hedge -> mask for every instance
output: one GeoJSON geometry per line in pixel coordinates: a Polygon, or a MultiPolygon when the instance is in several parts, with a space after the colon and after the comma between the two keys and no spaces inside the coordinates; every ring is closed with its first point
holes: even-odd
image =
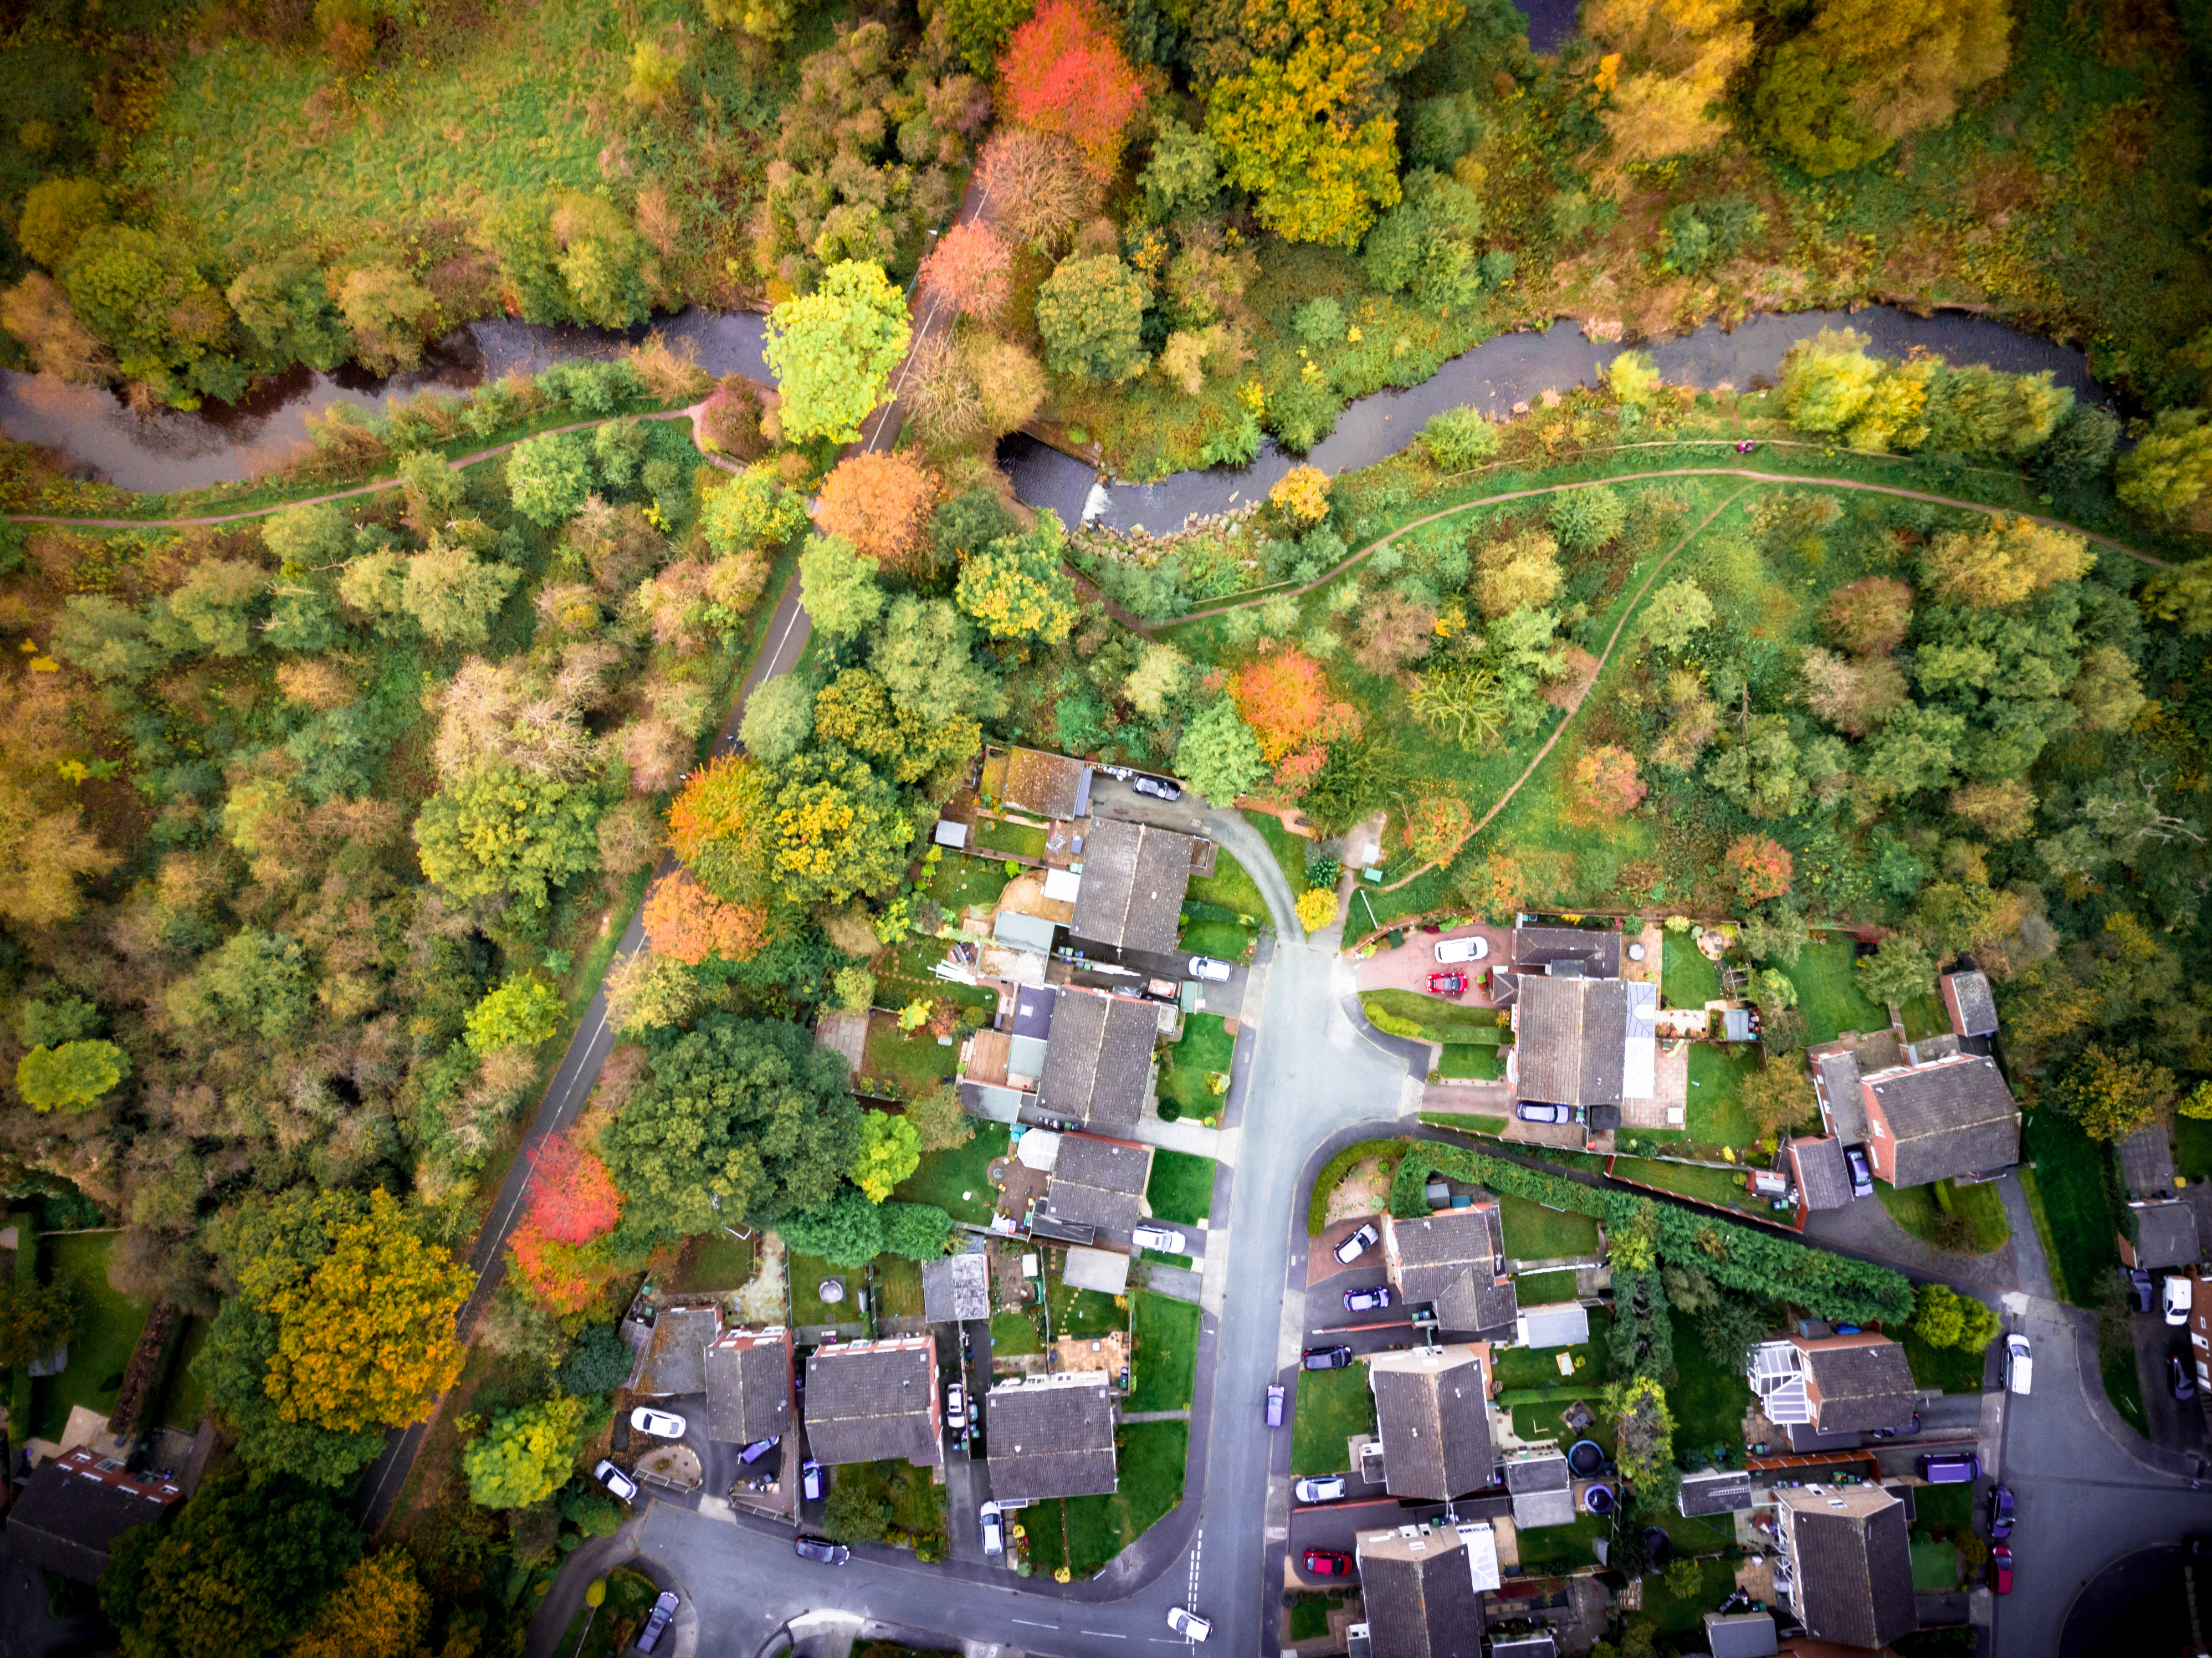
{"type": "Polygon", "coordinates": [[[1825,1319],[1856,1322],[1900,1322],[1911,1317],[1914,1305],[1912,1286],[1905,1275],[1666,1203],[1612,1190],[1598,1189],[1474,1150],[1426,1141],[1408,1142],[1391,1187],[1392,1215],[1412,1219],[1431,1212],[1424,1190],[1432,1173],[1600,1218],[1616,1236],[1641,1210],[1651,1212],[1660,1254],[1697,1265],[1723,1288],[1791,1302],[1825,1319]]]}
{"type": "Polygon", "coordinates": [[[1370,1023],[1383,1033],[1401,1038],[1446,1044],[1501,1045],[1508,1033],[1504,1026],[1455,1026],[1449,1028],[1431,1025],[1363,1005],[1363,1011],[1370,1023]]]}
{"type": "MultiPolygon", "coordinates": [[[[1308,1222],[1309,1237],[1319,1237],[1326,1228],[1325,1216],[1328,1202],[1338,1185],[1355,1163],[1371,1157],[1395,1157],[1402,1151],[1406,1143],[1394,1139],[1359,1141],[1334,1155],[1317,1175],[1310,1198],[1308,1222]]],[[[1394,1183],[1392,1209],[1395,1213],[1394,1183]]]]}
{"type": "MultiPolygon", "coordinates": [[[[36,1284],[39,1235],[33,1209],[27,1208],[7,1215],[3,1224],[15,1227],[17,1234],[13,1282],[19,1291],[36,1284]]],[[[33,1380],[27,1363],[15,1366],[10,1375],[9,1437],[18,1446],[29,1437],[32,1419],[33,1380]]]]}

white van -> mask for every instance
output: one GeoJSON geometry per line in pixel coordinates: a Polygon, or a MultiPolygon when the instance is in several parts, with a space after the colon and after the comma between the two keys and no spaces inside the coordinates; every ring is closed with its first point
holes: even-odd
{"type": "Polygon", "coordinates": [[[2032,1355],[2030,1345],[2027,1337],[2015,1333],[2006,1338],[2005,1364],[2007,1387],[2011,1393],[2023,1396],[2030,1394],[2032,1381],[2032,1355]]]}
{"type": "Polygon", "coordinates": [[[2169,1275],[2164,1278],[2162,1301],[2164,1321],[2168,1327],[2179,1327],[2188,1323],[2192,1303],[2192,1282],[2187,1276],[2169,1275]]]}

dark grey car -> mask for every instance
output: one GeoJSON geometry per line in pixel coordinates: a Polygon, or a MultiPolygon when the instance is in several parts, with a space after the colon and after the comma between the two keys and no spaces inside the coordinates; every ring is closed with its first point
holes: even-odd
{"type": "Polygon", "coordinates": [[[637,1652],[647,1654],[654,1652],[663,1638],[673,1615],[680,1605],[680,1599],[674,1591],[664,1591],[658,1596],[648,1617],[634,1643],[637,1652]]]}

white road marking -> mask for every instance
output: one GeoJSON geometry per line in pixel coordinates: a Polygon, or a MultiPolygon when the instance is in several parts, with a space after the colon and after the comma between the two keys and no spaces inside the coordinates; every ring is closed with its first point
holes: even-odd
{"type": "Polygon", "coordinates": [[[1033,1627],[1050,1629],[1058,1627],[1059,1625],[1018,1618],[1014,1618],[1010,1621],[1033,1627]]]}

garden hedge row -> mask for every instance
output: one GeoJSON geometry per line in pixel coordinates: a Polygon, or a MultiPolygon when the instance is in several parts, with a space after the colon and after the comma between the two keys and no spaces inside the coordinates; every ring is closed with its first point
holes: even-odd
{"type": "Polygon", "coordinates": [[[1472,1044],[1496,1047],[1503,1044],[1507,1033],[1504,1026],[1436,1026],[1395,1014],[1370,1005],[1363,1004],[1363,1011],[1370,1023],[1378,1030],[1402,1038],[1453,1045],[1472,1044]]]}
{"type": "MultiPolygon", "coordinates": [[[[1308,1223],[1309,1236],[1320,1236],[1326,1227],[1326,1210],[1330,1196],[1353,1165],[1369,1157],[1397,1156],[1404,1148],[1405,1143],[1393,1139],[1359,1141],[1332,1156],[1316,1177],[1310,1196],[1308,1223]]],[[[1392,1209],[1395,1212],[1395,1190],[1394,1185],[1392,1209]]]]}

